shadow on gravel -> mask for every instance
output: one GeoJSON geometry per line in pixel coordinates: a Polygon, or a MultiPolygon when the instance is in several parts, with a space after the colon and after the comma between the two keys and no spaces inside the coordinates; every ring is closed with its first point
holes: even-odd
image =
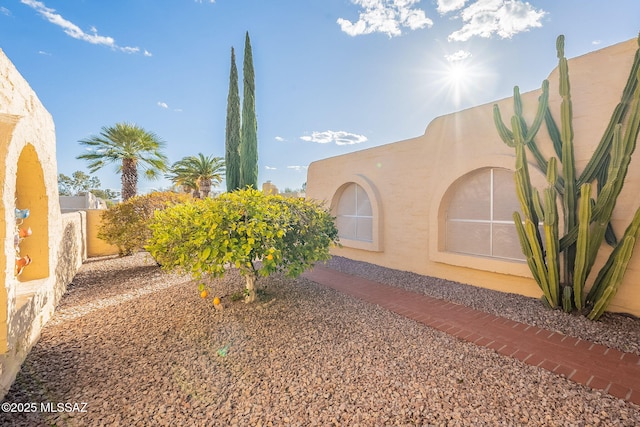
{"type": "Polygon", "coordinates": [[[108,262],[113,266],[106,269],[98,269],[86,264],[67,287],[66,293],[60,302],[59,308],[72,306],[103,298],[116,296],[155,282],[162,280],[165,274],[155,263],[151,264],[146,260],[140,262],[140,260],[116,258],[108,262]],[[132,265],[132,260],[139,265],[132,265]]]}

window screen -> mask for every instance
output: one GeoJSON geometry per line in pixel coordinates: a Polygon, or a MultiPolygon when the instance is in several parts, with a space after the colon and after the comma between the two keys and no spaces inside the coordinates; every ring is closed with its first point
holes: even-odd
{"type": "Polygon", "coordinates": [[[474,172],[462,178],[454,184],[447,211],[446,226],[446,249],[451,252],[516,260],[524,260],[517,233],[512,216],[514,211],[521,211],[516,194],[513,172],[505,169],[491,168],[474,172]]]}
{"type": "Polygon", "coordinates": [[[343,191],[340,197],[337,208],[337,227],[341,238],[368,242],[372,242],[373,238],[373,213],[370,201],[368,195],[362,187],[354,183],[350,183],[343,191]]]}

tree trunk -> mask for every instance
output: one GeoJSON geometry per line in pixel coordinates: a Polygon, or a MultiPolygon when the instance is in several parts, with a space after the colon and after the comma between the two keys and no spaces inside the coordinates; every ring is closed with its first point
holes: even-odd
{"type": "Polygon", "coordinates": [[[137,196],[137,166],[135,158],[125,158],[122,162],[122,175],[121,179],[122,185],[122,197],[123,201],[125,201],[132,197],[137,196]]]}
{"type": "Polygon", "coordinates": [[[255,275],[251,274],[247,274],[245,277],[246,283],[246,288],[245,303],[251,303],[255,301],[256,299],[256,294],[255,283],[256,279],[255,275]]]}
{"type": "Polygon", "coordinates": [[[212,187],[210,179],[202,179],[199,184],[199,189],[201,193],[201,197],[204,198],[208,197],[210,193],[211,187],[212,187]]]}

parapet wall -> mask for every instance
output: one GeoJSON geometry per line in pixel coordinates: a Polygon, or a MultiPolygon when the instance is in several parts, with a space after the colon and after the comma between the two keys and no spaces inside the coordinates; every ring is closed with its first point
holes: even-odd
{"type": "MultiPolygon", "coordinates": [[[[342,247],[334,249],[333,254],[366,262],[496,290],[539,298],[541,292],[523,258],[512,215],[519,206],[512,177],[516,162],[513,150],[501,141],[493,122],[493,102],[436,118],[429,123],[424,134],[410,139],[313,162],[309,167],[307,179],[307,198],[324,201],[345,228],[341,232],[342,247]],[[495,206],[508,206],[496,217],[495,206]],[[360,236],[355,230],[366,229],[360,236]]],[[[574,146],[577,172],[582,171],[596,148],[620,99],[634,60],[638,42],[634,39],[569,60],[574,124],[574,146]]],[[[640,149],[636,149],[612,219],[612,224],[617,236],[621,236],[640,204],[640,149]]],[[[622,283],[608,310],[640,315],[640,244],[636,247],[622,283]]],[[[529,124],[535,115],[541,90],[522,94],[524,113],[529,124]]],[[[554,69],[549,76],[551,112],[558,112],[560,104],[558,71],[554,69]]],[[[529,171],[541,194],[546,184],[545,175],[530,158],[529,171]]],[[[545,128],[535,139],[546,158],[553,153],[553,146],[545,128]]],[[[513,98],[496,101],[507,122],[513,113],[513,98]]],[[[602,266],[610,249],[605,247],[596,262],[594,272],[602,266]]],[[[593,283],[593,273],[587,287],[593,283]]]]}

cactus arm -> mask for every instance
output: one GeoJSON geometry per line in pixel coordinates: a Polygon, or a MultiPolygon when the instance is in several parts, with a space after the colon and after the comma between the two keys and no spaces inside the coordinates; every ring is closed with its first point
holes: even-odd
{"type": "MultiPolygon", "coordinates": [[[[621,125],[617,125],[614,134],[613,140],[614,144],[609,172],[609,176],[616,176],[617,179],[606,184],[598,200],[610,197],[616,198],[620,191],[630,162],[630,157],[635,148],[640,126],[640,89],[636,88],[634,99],[632,103],[632,113],[623,139],[620,136],[620,131],[621,125]]],[[[602,300],[604,291],[610,281],[609,272],[615,259],[617,259],[620,248],[619,244],[611,254],[607,262],[598,275],[587,297],[587,302],[598,302],[602,300]]],[[[622,241],[631,236],[636,239],[639,237],[640,227],[640,209],[638,209],[631,223],[625,231],[622,241]]],[[[603,204],[602,211],[605,211],[601,214],[610,218],[613,208],[610,204],[603,204]]]]}
{"type": "Polygon", "coordinates": [[[591,184],[587,183],[581,186],[581,193],[579,211],[579,229],[576,246],[576,259],[574,269],[574,279],[573,288],[574,302],[577,309],[581,310],[583,306],[583,293],[585,282],[590,270],[592,264],[589,264],[588,260],[590,237],[591,209],[591,184]]]}
{"type": "MultiPolygon", "coordinates": [[[[514,106],[514,115],[520,118],[522,117],[523,113],[523,106],[519,88],[520,87],[516,86],[514,88],[513,100],[514,106]]],[[[526,132],[526,129],[523,130],[526,132]]]]}
{"type": "Polygon", "coordinates": [[[607,231],[610,227],[610,220],[618,197],[622,189],[631,159],[631,155],[635,149],[640,127],[640,89],[637,89],[631,107],[632,112],[625,133],[624,138],[621,134],[622,124],[616,125],[613,136],[613,145],[611,151],[611,157],[608,172],[609,181],[603,187],[598,197],[593,215],[594,221],[593,240],[590,251],[592,259],[595,259],[597,251],[607,231]]]}
{"type": "Polygon", "coordinates": [[[570,230],[560,239],[559,248],[561,252],[565,251],[568,247],[576,243],[578,234],[578,228],[577,226],[570,230]]]}
{"type": "MultiPolygon", "coordinates": [[[[525,220],[529,220],[534,224],[538,224],[539,220],[543,215],[539,213],[540,209],[540,199],[535,188],[532,186],[529,173],[525,147],[523,141],[523,137],[519,119],[513,115],[512,122],[516,154],[516,170],[514,175],[516,186],[516,191],[525,220]]],[[[537,227],[535,230],[537,244],[541,249],[542,245],[542,237],[537,227]]]]}
{"type": "Polygon", "coordinates": [[[589,246],[589,263],[593,262],[602,243],[612,215],[618,195],[622,188],[622,182],[624,178],[622,175],[625,171],[624,165],[625,161],[630,161],[630,157],[624,154],[624,148],[622,139],[620,135],[620,125],[618,125],[614,133],[614,143],[612,149],[611,157],[607,174],[609,179],[600,191],[592,213],[592,219],[594,223],[589,246]]]}
{"type": "Polygon", "coordinates": [[[544,208],[541,216],[543,219],[543,227],[545,235],[547,268],[549,281],[549,290],[553,301],[559,301],[560,281],[560,268],[559,261],[560,257],[559,248],[559,226],[557,204],[557,193],[555,189],[556,182],[558,178],[557,161],[556,157],[551,157],[548,163],[548,167],[546,175],[548,186],[544,191],[544,208]]]}
{"type": "MultiPolygon", "coordinates": [[[[622,184],[624,180],[622,174],[626,175],[627,166],[630,161],[630,155],[625,156],[623,143],[619,135],[621,125],[617,125],[614,135],[614,144],[611,150],[615,155],[613,160],[609,155],[607,162],[608,170],[602,174],[607,177],[607,182],[598,180],[598,199],[596,203],[591,216],[591,220],[596,223],[596,229],[592,232],[591,251],[596,253],[602,242],[602,238],[606,236],[607,232],[613,233],[610,223],[610,220],[617,197],[622,188],[622,184]]],[[[561,239],[560,246],[561,251],[575,243],[578,237],[578,231],[579,225],[575,225],[572,229],[568,230],[565,236],[561,239]]],[[[615,233],[612,238],[615,239],[615,233]]]]}
{"type": "Polygon", "coordinates": [[[533,188],[532,191],[532,200],[535,211],[538,218],[543,218],[544,220],[545,215],[545,211],[543,207],[543,203],[540,197],[540,195],[537,189],[538,188],[533,188]]]}
{"type": "Polygon", "coordinates": [[[556,307],[558,304],[557,298],[555,298],[549,286],[549,280],[548,271],[545,265],[543,251],[538,238],[539,233],[537,225],[533,223],[530,219],[525,219],[525,233],[532,252],[532,257],[534,260],[537,273],[538,282],[549,303],[552,307],[556,307]]]}
{"type": "Polygon", "coordinates": [[[514,213],[514,219],[521,241],[521,245],[526,251],[527,260],[533,275],[551,307],[556,307],[558,303],[557,296],[549,285],[549,273],[546,263],[542,243],[542,239],[538,226],[538,219],[545,216],[538,191],[531,185],[526,158],[525,148],[522,138],[522,134],[519,120],[515,115],[512,120],[516,153],[516,171],[515,175],[516,189],[524,216],[524,227],[518,213],[514,213]]]}
{"type": "Polygon", "coordinates": [[[548,80],[544,80],[542,84],[542,93],[538,100],[538,108],[535,116],[531,126],[527,133],[527,137],[525,139],[525,144],[528,145],[532,142],[535,136],[538,132],[543,122],[545,117],[545,113],[548,107],[549,89],[549,84],[548,80]]]}
{"type": "MultiPolygon", "coordinates": [[[[559,60],[559,69],[560,95],[562,99],[561,106],[561,128],[560,133],[562,144],[562,156],[561,160],[563,165],[562,171],[564,183],[563,203],[565,222],[565,232],[572,229],[576,226],[576,192],[575,165],[573,145],[572,105],[570,93],[570,86],[567,61],[564,55],[564,36],[560,35],[557,40],[557,53],[559,60]]],[[[572,277],[574,268],[575,254],[575,245],[569,245],[564,253],[565,257],[565,272],[564,283],[572,283],[572,277]]]]}
{"type": "MultiPolygon", "coordinates": [[[[555,121],[552,116],[548,105],[545,111],[544,119],[549,135],[553,145],[554,151],[557,157],[561,159],[562,157],[562,144],[560,135],[560,131],[559,131],[555,121]]],[[[559,194],[562,195],[564,194],[564,182],[563,177],[559,176],[556,182],[556,189],[559,194]]]]}
{"type": "MultiPolygon", "coordinates": [[[[549,84],[547,80],[544,80],[542,86],[542,93],[539,99],[537,113],[531,126],[528,130],[523,114],[522,101],[518,86],[514,86],[514,117],[518,118],[520,130],[524,144],[530,149],[531,153],[534,157],[539,168],[545,173],[547,169],[547,162],[535,143],[534,139],[545,119],[545,113],[548,108],[549,84]]],[[[502,119],[499,106],[494,103],[493,110],[494,123],[501,139],[510,147],[515,147],[515,140],[514,131],[508,129],[502,119]]]]}
{"type": "MultiPolygon", "coordinates": [[[[591,182],[596,176],[599,170],[603,168],[602,164],[610,149],[612,142],[614,129],[617,124],[622,123],[636,91],[638,86],[638,74],[640,71],[640,49],[635,52],[634,61],[619,104],[615,108],[605,132],[592,157],[585,167],[579,179],[579,184],[586,182],[591,182]]],[[[640,46],[640,37],[638,40],[640,46]]]]}
{"type": "Polygon", "coordinates": [[[588,319],[592,320],[596,320],[600,318],[604,311],[606,306],[612,297],[614,293],[614,289],[608,286],[605,290],[598,301],[596,305],[595,305],[587,316],[588,319]]]}
{"type": "Polygon", "coordinates": [[[545,112],[545,124],[547,128],[550,137],[552,141],[554,150],[557,156],[560,158],[562,157],[562,144],[560,134],[560,132],[548,106],[545,112]]]}
{"type": "Polygon", "coordinates": [[[505,144],[511,148],[515,147],[513,139],[513,133],[507,128],[502,119],[498,104],[494,104],[493,109],[493,116],[495,125],[499,135],[505,144]]]}
{"type": "Polygon", "coordinates": [[[621,250],[617,253],[613,263],[611,273],[608,278],[606,287],[603,292],[601,297],[597,301],[588,316],[589,320],[597,320],[602,314],[617,291],[623,279],[627,266],[632,255],[636,240],[636,238],[632,236],[625,236],[621,246],[621,250]]]}
{"type": "Polygon", "coordinates": [[[545,190],[544,204],[545,212],[543,226],[545,234],[547,267],[548,275],[548,286],[552,301],[557,305],[559,293],[560,285],[559,252],[558,247],[558,216],[556,202],[556,193],[554,187],[550,187],[545,190]]]}
{"type": "Polygon", "coordinates": [[[522,220],[518,212],[514,212],[513,216],[522,251],[525,256],[527,263],[534,278],[542,290],[541,280],[538,274],[538,269],[536,265],[536,261],[533,257],[533,253],[530,246],[522,220]]]}
{"type": "MultiPolygon", "coordinates": [[[[613,264],[618,257],[621,250],[621,245],[618,245],[612,252],[596,278],[586,298],[587,304],[592,304],[600,299],[608,281],[606,280],[613,264]]],[[[622,237],[622,241],[628,237],[632,237],[637,240],[640,236],[640,208],[638,208],[635,213],[631,223],[630,223],[622,237]]]]}
{"type": "MultiPolygon", "coordinates": [[[[537,247],[539,253],[539,249],[537,236],[532,235],[530,226],[526,229],[518,212],[514,212],[513,216],[522,251],[526,258],[528,266],[534,279],[543,293],[543,300],[549,307],[553,308],[557,306],[553,301],[546,278],[546,272],[543,259],[534,255],[533,247],[537,247]]],[[[530,224],[529,220],[526,224],[530,224]]]]}
{"type": "Polygon", "coordinates": [[[527,128],[526,122],[523,114],[522,99],[517,86],[514,89],[514,106],[515,116],[519,121],[524,145],[528,148],[535,159],[539,168],[546,174],[547,168],[547,162],[534,141],[534,139],[544,119],[544,112],[548,103],[548,81],[544,80],[542,86],[542,93],[539,99],[537,112],[531,127],[527,128]]]}
{"type": "MultiPolygon", "coordinates": [[[[638,137],[640,130],[640,87],[635,89],[633,101],[631,103],[631,116],[628,123],[624,137],[625,141],[624,144],[626,149],[625,154],[631,156],[635,150],[638,137]]],[[[638,72],[637,80],[640,81],[640,69],[638,72]]]]}
{"type": "Polygon", "coordinates": [[[525,222],[523,227],[521,216],[515,211],[514,220],[522,248],[531,272],[549,304],[553,307],[557,306],[557,299],[551,291],[549,286],[548,273],[542,248],[542,240],[538,227],[538,218],[543,216],[539,194],[531,185],[519,120],[514,116],[512,121],[516,151],[516,172],[514,176],[516,183],[516,190],[524,216],[525,222]]]}
{"type": "MultiPolygon", "coordinates": [[[[597,193],[595,194],[600,194],[605,184],[608,180],[608,172],[610,161],[610,154],[606,155],[602,163],[602,166],[598,172],[596,177],[597,187],[597,193]]],[[[610,222],[609,221],[605,234],[605,239],[606,243],[612,247],[615,247],[618,243],[616,235],[610,222]]]]}
{"type": "Polygon", "coordinates": [[[518,118],[515,116],[511,120],[513,129],[514,141],[516,153],[516,172],[515,174],[517,194],[525,217],[537,221],[534,206],[532,200],[532,189],[526,156],[525,148],[523,142],[522,132],[518,118]]]}
{"type": "Polygon", "coordinates": [[[572,287],[570,286],[565,286],[563,287],[562,298],[562,306],[564,311],[568,313],[571,312],[572,308],[572,287]]]}

